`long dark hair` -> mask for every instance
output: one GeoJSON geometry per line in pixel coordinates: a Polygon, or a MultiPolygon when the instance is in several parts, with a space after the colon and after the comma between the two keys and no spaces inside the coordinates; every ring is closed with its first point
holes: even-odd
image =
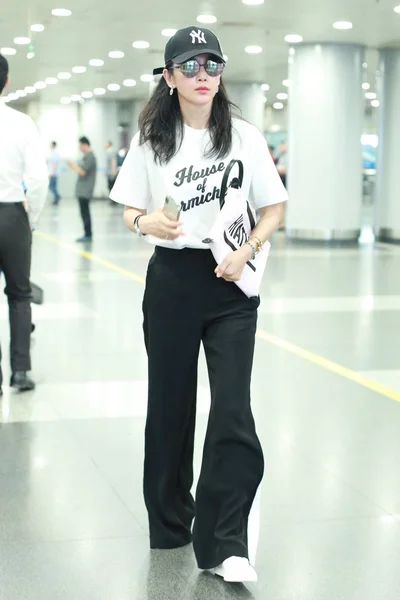
{"type": "MultiPolygon", "coordinates": [[[[184,125],[177,92],[170,96],[170,89],[163,76],[139,117],[140,144],[149,143],[154,153],[155,160],[161,164],[167,164],[179,150],[182,144],[184,132],[184,125]]],[[[229,153],[232,147],[232,117],[239,109],[229,100],[225,86],[221,78],[218,92],[214,98],[208,127],[211,143],[205,154],[206,158],[223,158],[229,153]]]]}

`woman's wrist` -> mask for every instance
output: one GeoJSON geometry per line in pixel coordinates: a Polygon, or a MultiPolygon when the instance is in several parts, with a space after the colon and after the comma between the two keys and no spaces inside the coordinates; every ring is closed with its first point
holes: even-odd
{"type": "Polygon", "coordinates": [[[247,243],[243,245],[239,250],[243,256],[246,261],[250,260],[253,254],[253,250],[251,246],[247,243]]]}
{"type": "Polygon", "coordinates": [[[255,236],[250,236],[250,237],[247,241],[242,248],[246,250],[247,252],[248,259],[246,260],[254,260],[258,254],[262,249],[263,245],[261,239],[255,236]]]}
{"type": "Polygon", "coordinates": [[[147,235],[146,225],[147,223],[147,215],[139,215],[138,218],[137,224],[140,231],[142,235],[147,235]]]}

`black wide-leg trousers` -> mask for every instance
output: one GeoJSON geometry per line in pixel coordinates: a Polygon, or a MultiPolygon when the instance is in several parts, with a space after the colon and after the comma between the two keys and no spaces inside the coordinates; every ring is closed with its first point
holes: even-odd
{"type": "Polygon", "coordinates": [[[173,250],[157,247],[149,265],[143,304],[145,341],[148,355],[149,394],[145,441],[144,494],[149,517],[151,548],[166,549],[176,548],[192,542],[200,569],[214,568],[230,556],[248,557],[247,527],[250,510],[263,475],[264,465],[262,449],[256,433],[250,402],[250,386],[259,299],[246,297],[234,284],[216,278],[214,271],[216,264],[210,251],[204,250],[173,250]],[[208,368],[211,391],[211,407],[195,503],[192,494],[198,355],[203,342],[208,368]]]}

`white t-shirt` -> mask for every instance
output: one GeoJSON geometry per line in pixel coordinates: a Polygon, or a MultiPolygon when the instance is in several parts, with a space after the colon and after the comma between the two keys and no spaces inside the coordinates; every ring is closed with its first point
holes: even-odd
{"type": "MultiPolygon", "coordinates": [[[[202,242],[207,236],[220,209],[219,198],[224,171],[232,159],[242,160],[244,168],[243,191],[254,210],[286,201],[287,194],[270,154],[266,140],[256,127],[241,119],[233,119],[233,144],[230,154],[223,159],[205,158],[204,154],[210,141],[208,130],[196,130],[185,125],[182,145],[179,151],[167,165],[155,163],[153,152],[148,144],[139,145],[139,133],[134,137],[130,148],[110,195],[112,200],[127,206],[146,210],[148,214],[164,206],[166,196],[170,195],[181,208],[180,220],[184,234],[174,241],[170,241],[147,235],[144,239],[152,244],[177,249],[188,248],[208,249],[208,245],[202,242]]],[[[238,175],[237,166],[234,166],[229,180],[238,175]]]]}

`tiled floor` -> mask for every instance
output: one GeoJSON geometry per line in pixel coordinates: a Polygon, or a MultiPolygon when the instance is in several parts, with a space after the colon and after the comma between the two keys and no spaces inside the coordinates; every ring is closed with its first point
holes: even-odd
{"type": "MultiPolygon", "coordinates": [[[[146,517],[141,494],[144,419],[146,404],[146,362],[141,329],[142,283],[151,249],[124,230],[120,209],[98,202],[93,205],[95,225],[94,257],[82,254],[73,241],[81,232],[76,202],[64,199],[60,208],[47,207],[34,243],[33,280],[45,289],[46,303],[34,308],[35,332],[33,354],[37,391],[20,397],[6,389],[0,409],[0,600],[204,600],[246,598],[261,600],[394,600],[400,599],[400,402],[400,277],[400,247],[384,245],[338,248],[286,244],[281,235],[276,236],[263,290],[253,382],[253,405],[268,465],[262,495],[262,526],[258,558],[259,584],[246,587],[229,585],[197,570],[191,547],[171,552],[149,552],[146,517]],[[325,368],[321,356],[380,384],[377,392],[325,368]],[[266,340],[270,334],[293,344],[294,352],[266,340]],[[297,348],[312,352],[318,362],[308,360],[297,348]],[[389,388],[392,399],[383,394],[389,388]]],[[[197,473],[209,402],[206,372],[201,358],[196,465],[197,473]]],[[[4,299],[0,305],[0,335],[5,349],[8,337],[4,299]]]]}

